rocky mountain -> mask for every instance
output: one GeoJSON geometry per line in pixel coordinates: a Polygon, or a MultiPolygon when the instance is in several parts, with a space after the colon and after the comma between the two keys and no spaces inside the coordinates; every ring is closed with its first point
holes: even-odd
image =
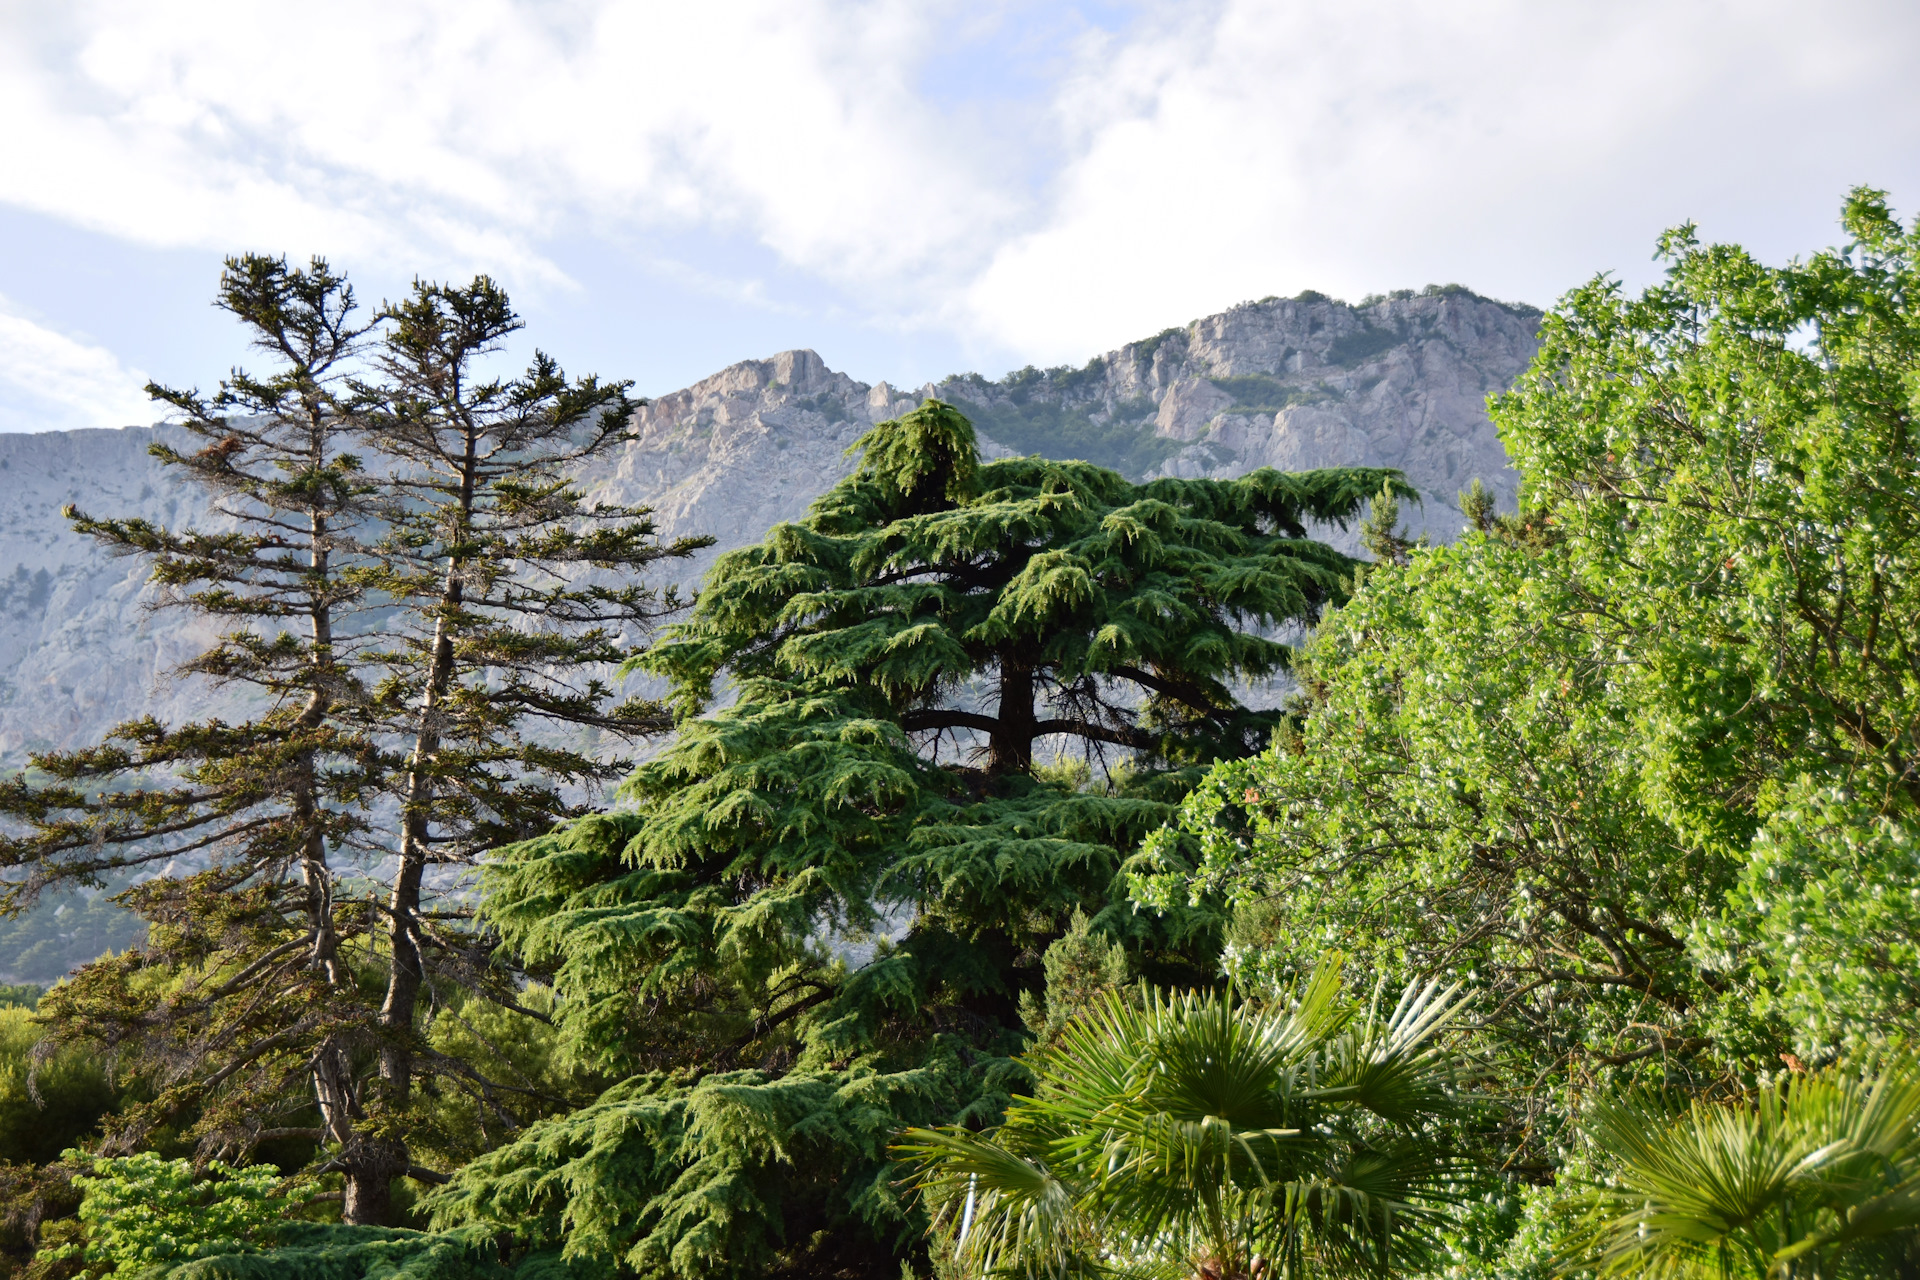
{"type": "Polygon", "coordinates": [[[60,511],[70,502],[91,513],[139,515],[180,525],[206,523],[206,497],[163,471],[146,449],[167,427],[0,435],[0,768],[19,765],[29,749],[90,745],[111,725],[148,711],[175,721],[193,715],[205,692],[170,680],[167,672],[213,640],[216,628],[179,612],[153,612],[145,564],[106,555],[70,530],[60,511]]]}
{"type": "MultiPolygon", "coordinates": [[[[757,539],[772,523],[793,517],[853,464],[844,451],[869,426],[936,396],[960,406],[977,424],[991,451],[1088,458],[1135,476],[1233,476],[1265,465],[1289,470],[1351,464],[1399,467],[1427,498],[1407,521],[1444,539],[1458,530],[1455,493],[1478,476],[1511,507],[1517,483],[1483,407],[1487,395],[1509,385],[1533,355],[1539,314],[1448,286],[1346,304],[1314,294],[1248,303],[1108,353],[1077,369],[1023,370],[996,381],[968,374],[909,391],[857,382],[805,349],[740,363],[638,410],[635,440],[581,476],[590,493],[655,507],[667,532],[714,534],[719,546],[679,575],[689,588],[718,551],[757,539]]],[[[141,564],[107,557],[69,531],[59,509],[70,501],[93,513],[140,515],[178,525],[206,519],[205,501],[147,457],[159,427],[0,436],[0,767],[19,765],[28,750],[85,746],[118,721],[149,711],[170,720],[203,712],[207,692],[168,678],[170,668],[211,639],[206,626],[174,611],[154,612],[141,564]]]]}

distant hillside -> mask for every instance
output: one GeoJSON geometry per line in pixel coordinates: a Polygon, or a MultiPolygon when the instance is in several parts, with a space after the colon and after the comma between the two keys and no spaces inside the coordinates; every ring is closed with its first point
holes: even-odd
{"type": "Polygon", "coordinates": [[[1140,478],[1160,475],[1229,477],[1263,466],[1294,470],[1340,465],[1397,466],[1427,495],[1426,507],[1407,511],[1409,525],[1444,539],[1458,533],[1456,493],[1478,476],[1511,508],[1518,484],[1485,411],[1486,396],[1508,387],[1532,359],[1540,313],[1448,287],[1393,294],[1355,307],[1315,294],[1249,303],[1104,354],[1078,369],[1022,370],[993,382],[977,375],[956,376],[910,391],[856,382],[804,349],[735,365],[683,390],[659,397],[635,417],[640,439],[584,477],[612,499],[653,504],[670,533],[711,532],[720,545],[685,575],[689,584],[718,551],[754,540],[774,522],[792,518],[852,465],[844,450],[872,423],[906,411],[931,394],[961,406],[996,450],[1088,458],[1140,478]]]}
{"type": "MultiPolygon", "coordinates": [[[[1455,493],[1478,476],[1511,505],[1517,483],[1484,410],[1485,396],[1509,385],[1532,357],[1539,313],[1450,288],[1399,293],[1354,307],[1314,294],[1249,303],[1109,352],[1076,369],[1022,370],[993,382],[969,373],[910,391],[856,382],[804,349],[735,365],[683,390],[660,396],[636,415],[639,440],[593,466],[582,481],[612,499],[656,506],[669,531],[714,533],[720,546],[680,575],[690,586],[717,551],[755,540],[775,521],[793,518],[851,466],[844,450],[866,428],[935,394],[964,408],[994,450],[1087,458],[1132,475],[1233,476],[1264,465],[1289,470],[1351,464],[1400,467],[1428,499],[1408,520],[1445,538],[1456,533],[1455,493]]],[[[205,624],[171,611],[153,613],[141,563],[110,558],[69,531],[59,509],[70,501],[93,513],[138,515],[178,524],[206,519],[204,497],[164,472],[145,452],[161,428],[0,435],[0,765],[20,764],[27,750],[90,744],[112,723],[151,710],[169,720],[194,713],[205,692],[170,681],[166,671],[212,638],[205,624]]]]}
{"type": "MultiPolygon", "coordinates": [[[[1249,303],[1108,352],[1080,368],[1024,369],[993,382],[971,373],[909,391],[854,381],[806,349],[737,364],[638,410],[636,440],[583,473],[582,483],[611,500],[655,506],[666,532],[715,534],[719,545],[678,575],[690,588],[718,552],[756,540],[775,522],[793,518],[852,465],[844,450],[871,425],[938,395],[972,416],[990,451],[1087,458],[1133,476],[1234,476],[1265,465],[1291,471],[1348,464],[1399,467],[1428,499],[1407,521],[1444,539],[1458,532],[1455,494],[1478,476],[1511,508],[1518,484],[1483,407],[1487,395],[1509,386],[1533,356],[1539,313],[1448,287],[1398,293],[1352,306],[1313,293],[1249,303]]],[[[209,691],[168,677],[173,666],[212,640],[208,625],[176,611],[154,612],[141,563],[110,558],[69,531],[59,509],[70,501],[95,514],[137,515],[178,525],[207,519],[204,498],[163,471],[145,451],[165,427],[0,436],[0,768],[20,766],[29,750],[86,746],[119,721],[147,712],[173,721],[208,712],[209,691]]],[[[38,919],[16,939],[53,963],[85,946],[38,919]]],[[[7,932],[0,929],[0,981],[43,980],[53,974],[13,970],[7,932]]],[[[96,930],[103,914],[69,903],[75,929],[96,930]]],[[[1352,550],[1351,533],[1333,539],[1352,550]]]]}

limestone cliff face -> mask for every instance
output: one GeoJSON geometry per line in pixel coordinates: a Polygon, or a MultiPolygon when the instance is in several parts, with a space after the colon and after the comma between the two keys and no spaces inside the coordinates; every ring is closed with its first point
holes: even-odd
{"type": "MultiPolygon", "coordinates": [[[[1264,465],[1290,470],[1350,464],[1400,467],[1428,499],[1407,521],[1444,539],[1458,531],[1455,493],[1478,476],[1511,508],[1517,483],[1483,407],[1486,395],[1508,386],[1533,356],[1538,314],[1451,289],[1403,294],[1353,307],[1314,295],[1250,303],[1106,354],[1080,369],[1025,370],[994,382],[970,374],[907,391],[854,381],[806,350],[741,363],[646,405],[635,417],[636,439],[581,474],[588,493],[655,508],[664,532],[714,534],[719,545],[672,576],[690,588],[719,551],[753,541],[775,522],[796,517],[853,464],[844,451],[871,424],[908,411],[931,394],[955,403],[975,419],[989,454],[1036,452],[1098,461],[1136,476],[1234,476],[1264,465]]],[[[19,763],[27,750],[87,746],[119,720],[150,712],[170,721],[207,713],[209,691],[167,678],[171,667],[212,640],[213,628],[177,611],[152,612],[153,595],[138,561],[112,559],[68,531],[59,507],[70,501],[95,514],[140,515],[179,526],[211,519],[203,497],[165,474],[145,453],[160,427],[0,436],[0,766],[19,763]]]]}
{"type": "Polygon", "coordinates": [[[1080,370],[1059,370],[992,383],[951,379],[939,389],[948,398],[980,403],[982,425],[1024,450],[1032,444],[1008,439],[1036,416],[1031,406],[1050,400],[1118,438],[1130,427],[1139,437],[1131,452],[1145,475],[1228,478],[1262,466],[1291,471],[1349,464],[1400,468],[1425,497],[1424,507],[1407,511],[1408,524],[1444,539],[1458,534],[1457,493],[1478,477],[1511,509],[1518,483],[1484,408],[1487,396],[1509,387],[1535,354],[1539,312],[1489,301],[1457,287],[1399,294],[1355,308],[1317,295],[1253,302],[1114,351],[1080,370]]]}
{"type": "Polygon", "coordinates": [[[670,535],[706,534],[718,539],[714,549],[671,573],[682,588],[691,588],[719,552],[755,541],[773,524],[801,516],[812,499],[852,468],[845,451],[870,425],[912,410],[925,397],[894,392],[884,381],[872,387],[829,369],[815,352],[803,350],[736,364],[690,387],[655,399],[634,416],[635,441],[591,464],[580,478],[587,494],[610,502],[651,505],[662,531],[670,535]]]}
{"type": "Polygon", "coordinates": [[[19,764],[28,749],[91,745],[113,724],[148,712],[175,721],[195,715],[207,691],[172,679],[168,672],[213,641],[218,628],[179,611],[155,611],[145,564],[109,556],[71,532],[60,510],[71,502],[91,514],[137,515],[178,525],[210,525],[205,496],[164,472],[146,453],[161,427],[0,435],[0,766],[19,764]]]}

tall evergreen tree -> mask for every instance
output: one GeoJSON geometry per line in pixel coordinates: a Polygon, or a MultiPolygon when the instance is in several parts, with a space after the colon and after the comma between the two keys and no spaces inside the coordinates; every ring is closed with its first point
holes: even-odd
{"type": "Polygon", "coordinates": [[[895,1191],[887,1144],[903,1125],[992,1121],[1024,1071],[1011,1057],[1026,1043],[1017,997],[1039,985],[1042,953],[1080,909],[1149,976],[1204,982],[1213,972],[1216,921],[1205,911],[1135,914],[1123,878],[1129,849],[1164,821],[1205,764],[1262,747],[1276,718],[1241,701],[1237,686],[1286,671],[1290,650],[1271,634],[1339,599],[1354,562],[1306,536],[1307,521],[1343,522],[1384,485],[1409,493],[1393,472],[1349,470],[1137,485],[1091,464],[1021,458],[982,463],[967,419],[934,401],[862,438],[860,467],[796,521],[716,563],[691,615],[633,663],[672,684],[677,738],[624,784],[630,808],[581,820],[504,853],[487,868],[485,914],[519,956],[556,977],[559,1022],[575,1054],[630,1078],[583,1111],[547,1122],[464,1170],[434,1201],[441,1223],[491,1223],[653,1276],[747,1275],[776,1269],[896,1275],[910,1213],[895,1191]]]}
{"type": "MultiPolygon", "coordinates": [[[[376,378],[358,385],[371,439],[394,468],[383,480],[385,533],[357,580],[399,609],[378,660],[385,678],[360,710],[376,738],[400,746],[390,772],[398,808],[394,869],[383,907],[387,969],[379,1013],[378,1092],[383,1113],[407,1115],[422,1049],[415,1022],[435,959],[448,978],[489,987],[508,1004],[479,939],[443,929],[426,880],[429,867],[467,867],[501,844],[543,833],[558,819],[579,815],[587,788],[620,778],[631,761],[591,750],[600,733],[627,740],[667,723],[659,704],[636,698],[611,705],[615,692],[601,672],[623,659],[654,619],[678,607],[674,596],[644,587],[636,576],[662,558],[689,555],[712,539],[659,540],[647,509],[587,502],[571,478],[577,466],[627,438],[631,383],[566,378],[552,358],[538,351],[525,375],[509,379],[481,377],[475,366],[523,326],[500,287],[483,276],[464,287],[417,282],[407,300],[384,309],[376,378]]],[[[364,1185],[350,1183],[346,1219],[377,1224],[387,1219],[386,1187],[412,1169],[405,1140],[395,1131],[363,1145],[364,1185]]]]}
{"type": "Polygon", "coordinates": [[[291,1108],[351,1109],[350,1072],[342,1065],[354,1033],[335,996],[354,987],[339,949],[365,925],[335,900],[330,851],[362,834],[372,743],[336,713],[359,698],[360,658],[343,625],[363,598],[341,569],[361,547],[374,491],[354,448],[359,423],[345,380],[368,333],[347,281],[318,258],[305,269],[253,254],[227,260],[216,305],[236,317],[275,367],[263,376],[236,369],[213,396],[150,384],[151,396],[178,411],[197,451],[156,442],[153,455],[214,495],[207,528],[170,529],[142,519],[95,518],[69,507],[74,525],[116,553],[150,557],[161,602],[225,622],[232,629],[182,669],[261,711],[238,725],[214,718],[172,727],[149,717],[117,727],[101,747],[35,758],[51,786],[16,777],[0,789],[0,811],[15,821],[0,842],[0,860],[19,873],[5,881],[6,907],[23,910],[46,885],[102,882],[161,864],[205,865],[196,875],[147,877],[126,899],[151,925],[150,945],[92,965],[43,1001],[60,1041],[100,1041],[132,1071],[156,1076],[157,1096],[124,1116],[115,1142],[128,1147],[173,1116],[194,1113],[211,1144],[243,1150],[284,1135],[290,1085],[300,1095],[291,1108]]]}
{"type": "Polygon", "coordinates": [[[234,836],[230,819],[245,810],[256,824],[244,832],[251,860],[298,867],[311,886],[309,908],[324,895],[325,840],[345,832],[343,812],[324,805],[329,785],[318,763],[339,746],[324,725],[351,674],[336,646],[335,617],[359,597],[338,571],[337,552],[354,546],[368,512],[370,488],[351,446],[355,418],[342,404],[343,378],[367,327],[355,321],[352,290],[322,259],[301,271],[278,259],[250,256],[227,260],[217,304],[251,329],[253,347],[271,354],[280,368],[262,378],[237,369],[213,397],[149,384],[150,395],[182,413],[184,428],[205,445],[188,453],[160,441],[151,452],[212,492],[212,523],[233,528],[172,530],[143,519],[94,519],[71,505],[65,515],[115,554],[149,556],[162,601],[237,624],[215,646],[188,662],[182,672],[264,694],[272,710],[238,731],[216,720],[174,731],[149,718],[116,728],[102,748],[44,759],[41,768],[75,787],[38,788],[18,777],[4,785],[8,811],[40,821],[32,837],[4,845],[8,865],[30,870],[3,883],[6,906],[25,907],[54,880],[83,880],[167,860],[234,836]],[[133,791],[92,805],[85,784],[127,775],[202,766],[215,759],[248,762],[215,772],[183,788],[133,791]],[[285,797],[285,809],[252,812],[285,797]],[[46,821],[64,810],[74,816],[65,822],[46,821]]]}
{"type": "Polygon", "coordinates": [[[170,530],[140,520],[74,519],[116,551],[149,556],[171,600],[233,627],[185,670],[245,692],[260,710],[239,724],[132,722],[98,748],[37,759],[54,784],[15,779],[1,791],[8,906],[21,909],[42,886],[170,865],[205,869],[147,878],[123,898],[151,923],[148,945],[88,966],[44,1001],[60,1040],[101,1043],[155,1083],[154,1100],[124,1114],[108,1145],[127,1150],[157,1125],[186,1124],[205,1152],[244,1153],[278,1142],[281,1162],[342,1174],[348,1222],[387,1220],[397,1177],[438,1178],[413,1162],[407,1140],[432,1125],[416,1079],[471,1093],[510,1128],[549,1105],[431,1045],[425,1023],[474,995],[517,1010],[516,989],[461,901],[426,901],[427,865],[470,862],[493,845],[542,830],[582,802],[560,788],[621,775],[630,765],[521,731],[531,721],[631,738],[650,724],[642,706],[609,707],[613,691],[596,669],[623,656],[615,626],[642,632],[671,602],[634,583],[608,588],[569,577],[644,567],[700,543],[662,544],[642,510],[591,508],[563,479],[566,469],[623,438],[627,385],[567,380],[544,355],[525,378],[475,381],[471,366],[520,325],[497,287],[482,279],[466,290],[424,285],[369,326],[355,322],[351,289],[327,266],[253,257],[229,261],[219,300],[278,361],[270,377],[236,372],[213,397],[152,387],[208,445],[192,454],[157,445],[158,457],[214,489],[225,529],[170,530]]]}

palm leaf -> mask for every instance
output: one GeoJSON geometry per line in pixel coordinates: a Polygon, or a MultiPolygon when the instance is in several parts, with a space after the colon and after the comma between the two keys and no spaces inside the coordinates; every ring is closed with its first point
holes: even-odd
{"type": "Polygon", "coordinates": [[[1596,1144],[1614,1162],[1609,1183],[1584,1194],[1588,1214],[1575,1243],[1604,1274],[1661,1277],[1824,1274],[1845,1255],[1865,1256],[1873,1250],[1920,1235],[1920,1073],[1911,1060],[1900,1059],[1858,1070],[1834,1068],[1781,1083],[1732,1105],[1696,1100],[1675,1115],[1655,1095],[1637,1095],[1593,1111],[1587,1124],[1596,1144]]]}
{"type": "Polygon", "coordinates": [[[1439,1036],[1467,1006],[1459,984],[1443,987],[1431,981],[1423,986],[1408,985],[1390,1015],[1380,1019],[1378,992],[1365,1018],[1352,1034],[1329,1043],[1321,1096],[1350,1102],[1385,1120],[1405,1125],[1436,1118],[1450,1110],[1453,1056],[1439,1043],[1439,1036]]]}
{"type": "Polygon", "coordinates": [[[979,1275],[1014,1273],[1032,1276],[1063,1276],[1087,1269],[1094,1249],[1094,1233],[1071,1186],[1040,1162],[960,1129],[909,1129],[895,1152],[926,1171],[918,1185],[934,1209],[936,1221],[953,1232],[956,1258],[979,1275]]]}
{"type": "Polygon", "coordinates": [[[921,1168],[920,1184],[968,1270],[1036,1275],[1095,1270],[1114,1275],[1232,1272],[1263,1254],[1287,1274],[1376,1274],[1391,1261],[1424,1256],[1432,1239],[1429,1225],[1454,1168],[1415,1132],[1446,1109],[1453,1062],[1438,1037],[1461,1006],[1454,988],[1410,986],[1385,1018],[1376,999],[1359,1026],[1340,992],[1338,957],[1319,967],[1281,1008],[1253,1008],[1224,993],[1112,993],[1067,1027],[1036,1068],[1035,1094],[1011,1101],[1004,1126],[990,1138],[957,1131],[911,1130],[897,1151],[921,1168]]]}

